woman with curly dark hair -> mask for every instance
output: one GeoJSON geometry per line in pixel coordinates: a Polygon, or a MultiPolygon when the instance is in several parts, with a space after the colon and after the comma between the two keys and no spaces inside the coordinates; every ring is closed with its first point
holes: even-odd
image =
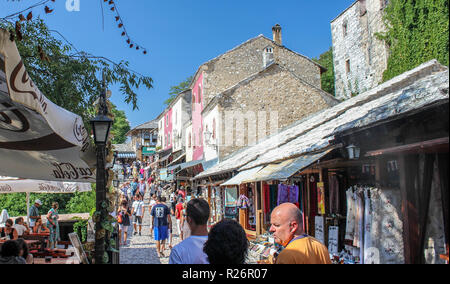
{"type": "Polygon", "coordinates": [[[209,233],[208,239],[204,246],[204,251],[208,258],[210,264],[225,264],[229,265],[238,264],[244,264],[246,260],[249,243],[244,230],[238,222],[230,219],[225,219],[216,224],[209,233]]]}

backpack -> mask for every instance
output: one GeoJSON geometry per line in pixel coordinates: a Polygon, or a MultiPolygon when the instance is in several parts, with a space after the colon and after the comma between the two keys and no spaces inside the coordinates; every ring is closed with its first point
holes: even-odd
{"type": "Polygon", "coordinates": [[[123,215],[121,211],[118,215],[117,222],[120,224],[124,223],[123,222],[123,215]]]}

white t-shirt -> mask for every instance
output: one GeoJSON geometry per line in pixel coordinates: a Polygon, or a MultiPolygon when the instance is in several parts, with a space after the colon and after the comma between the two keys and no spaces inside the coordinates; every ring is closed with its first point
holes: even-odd
{"type": "Polygon", "coordinates": [[[15,224],[13,227],[17,230],[18,236],[22,236],[27,229],[24,225],[19,224],[15,224]]]}
{"type": "Polygon", "coordinates": [[[143,210],[144,202],[142,201],[134,201],[132,206],[134,211],[132,211],[136,213],[136,216],[142,216],[143,214],[143,210]]]}
{"type": "Polygon", "coordinates": [[[203,251],[203,247],[205,243],[208,239],[208,236],[191,236],[186,239],[179,244],[173,248],[170,255],[169,264],[209,264],[207,259],[207,255],[203,251]]]}

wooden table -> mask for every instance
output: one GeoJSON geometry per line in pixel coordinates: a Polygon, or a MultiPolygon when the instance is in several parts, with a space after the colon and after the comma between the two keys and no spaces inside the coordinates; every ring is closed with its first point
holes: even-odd
{"type": "MultiPolygon", "coordinates": [[[[30,247],[32,245],[34,245],[40,243],[40,241],[36,240],[25,240],[26,244],[30,247]]],[[[5,240],[0,240],[0,246],[7,241],[5,240]]]]}
{"type": "Polygon", "coordinates": [[[71,257],[73,258],[52,258],[51,263],[47,263],[45,262],[45,258],[34,258],[34,264],[80,264],[77,258],[75,257],[71,257]]]}
{"type": "Polygon", "coordinates": [[[25,240],[35,241],[40,242],[41,246],[40,247],[40,251],[44,251],[46,246],[46,243],[49,237],[49,233],[44,233],[42,234],[32,234],[24,235],[23,238],[25,240]]]}

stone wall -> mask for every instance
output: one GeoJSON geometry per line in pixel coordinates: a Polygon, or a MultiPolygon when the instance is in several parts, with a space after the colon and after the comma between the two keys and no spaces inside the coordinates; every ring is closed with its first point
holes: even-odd
{"type": "Polygon", "coordinates": [[[383,9],[381,0],[369,0],[365,1],[357,1],[339,16],[331,23],[334,65],[335,71],[335,83],[336,97],[341,100],[350,98],[353,95],[361,93],[371,89],[381,83],[383,73],[387,66],[388,49],[385,43],[377,38],[376,34],[385,31],[383,20],[383,9]]]}
{"type": "Polygon", "coordinates": [[[329,94],[299,79],[292,73],[276,64],[273,64],[264,72],[226,92],[217,100],[221,110],[221,119],[220,132],[224,134],[221,138],[220,156],[223,157],[245,146],[253,145],[266,136],[272,134],[289,125],[316,112],[337,104],[338,102],[329,94]],[[231,124],[232,112],[236,112],[237,118],[240,114],[245,119],[231,124]]]}
{"type": "Polygon", "coordinates": [[[297,54],[283,47],[279,46],[269,39],[261,35],[222,55],[206,63],[201,67],[204,72],[205,79],[204,82],[204,104],[207,105],[213,97],[243,80],[264,69],[264,58],[263,60],[264,49],[269,46],[273,48],[274,57],[275,61],[286,67],[307,82],[321,89],[320,70],[319,66],[307,58],[297,54]]]}

